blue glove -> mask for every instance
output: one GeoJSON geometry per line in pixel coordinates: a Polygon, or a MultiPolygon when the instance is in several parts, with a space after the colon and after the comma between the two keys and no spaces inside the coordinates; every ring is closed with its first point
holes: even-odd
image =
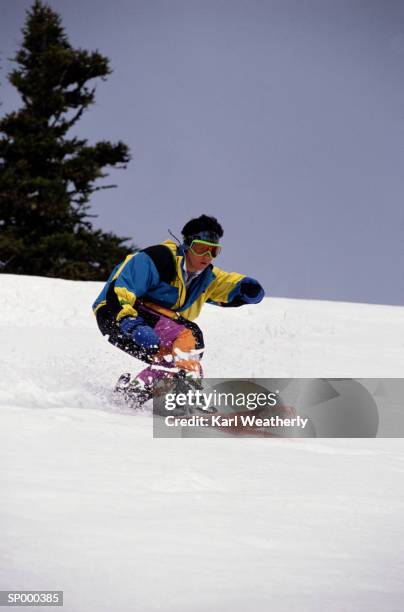
{"type": "Polygon", "coordinates": [[[120,322],[120,330],[125,336],[130,338],[139,346],[147,350],[154,349],[158,349],[160,345],[160,339],[156,333],[151,327],[144,324],[144,318],[140,317],[125,317],[120,322]]]}
{"type": "Polygon", "coordinates": [[[263,289],[259,283],[254,279],[246,277],[246,278],[242,280],[240,287],[240,294],[246,303],[254,304],[260,302],[263,298],[265,294],[263,289]]]}

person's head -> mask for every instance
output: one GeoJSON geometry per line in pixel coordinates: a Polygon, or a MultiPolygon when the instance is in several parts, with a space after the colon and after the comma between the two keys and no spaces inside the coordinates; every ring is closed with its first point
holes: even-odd
{"type": "Polygon", "coordinates": [[[186,255],[187,269],[190,271],[201,271],[205,269],[220,252],[220,247],[219,245],[220,239],[223,235],[223,229],[215,217],[205,215],[201,215],[200,217],[192,219],[186,223],[182,230],[183,242],[186,249],[186,255]]]}

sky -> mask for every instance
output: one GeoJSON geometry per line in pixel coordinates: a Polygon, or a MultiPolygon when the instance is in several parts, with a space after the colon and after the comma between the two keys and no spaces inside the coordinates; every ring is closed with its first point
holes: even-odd
{"type": "MultiPolygon", "coordinates": [[[[404,3],[397,0],[114,0],[50,0],[49,4],[60,13],[72,46],[96,50],[110,58],[113,75],[97,85],[96,102],[73,131],[91,142],[106,139],[128,143],[133,157],[126,170],[111,171],[108,181],[118,184],[117,189],[98,192],[91,200],[95,226],[128,237],[140,248],[169,239],[168,228],[178,236],[187,219],[204,213],[216,216],[224,228],[223,251],[215,263],[224,270],[241,272],[260,280],[269,296],[403,305],[404,301],[404,49],[404,3]]],[[[18,47],[29,0],[1,0],[0,47],[0,114],[19,107],[18,96],[5,79],[12,66],[10,59],[18,47]]]]}

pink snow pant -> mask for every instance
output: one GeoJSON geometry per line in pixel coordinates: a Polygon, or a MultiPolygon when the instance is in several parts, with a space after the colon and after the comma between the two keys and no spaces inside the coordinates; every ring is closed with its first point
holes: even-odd
{"type": "Polygon", "coordinates": [[[171,377],[181,370],[196,378],[201,378],[203,373],[200,361],[204,346],[202,332],[196,324],[189,321],[162,307],[156,307],[150,308],[142,303],[139,314],[145,311],[158,316],[158,321],[153,327],[160,339],[160,347],[151,364],[140,373],[136,378],[146,384],[150,385],[160,380],[171,377]]]}

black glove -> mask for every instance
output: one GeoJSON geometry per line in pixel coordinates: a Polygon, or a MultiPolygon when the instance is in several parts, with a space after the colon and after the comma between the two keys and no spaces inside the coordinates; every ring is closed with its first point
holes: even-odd
{"type": "Polygon", "coordinates": [[[254,298],[258,296],[262,290],[260,285],[256,282],[252,283],[251,281],[242,281],[240,289],[240,293],[243,295],[247,297],[254,298]]]}

